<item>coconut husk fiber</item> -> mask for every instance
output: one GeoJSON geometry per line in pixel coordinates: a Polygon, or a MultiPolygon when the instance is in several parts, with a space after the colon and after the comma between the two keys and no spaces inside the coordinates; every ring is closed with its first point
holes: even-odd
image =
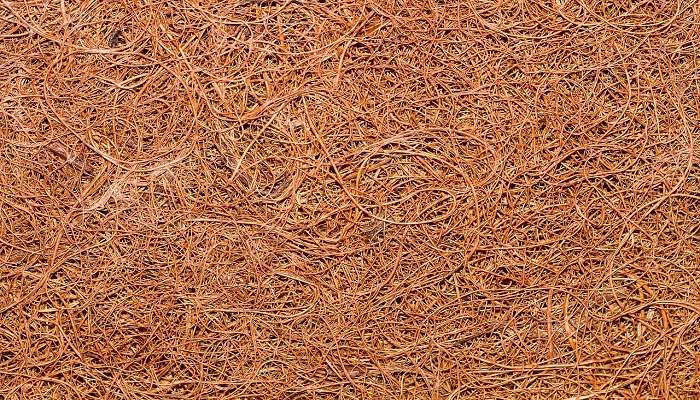
{"type": "Polygon", "coordinates": [[[179,0],[145,1],[9,0],[0,2],[0,399],[692,399],[700,396],[700,7],[697,1],[581,0],[526,1],[256,0],[179,0]]]}

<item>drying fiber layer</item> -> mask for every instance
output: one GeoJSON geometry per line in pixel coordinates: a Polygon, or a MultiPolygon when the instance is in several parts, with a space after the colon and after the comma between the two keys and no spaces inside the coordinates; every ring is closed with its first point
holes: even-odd
{"type": "Polygon", "coordinates": [[[394,399],[570,398],[691,399],[700,396],[700,6],[689,0],[414,1],[366,0],[170,0],[152,1],[2,0],[0,7],[0,398],[11,399],[394,399]]]}

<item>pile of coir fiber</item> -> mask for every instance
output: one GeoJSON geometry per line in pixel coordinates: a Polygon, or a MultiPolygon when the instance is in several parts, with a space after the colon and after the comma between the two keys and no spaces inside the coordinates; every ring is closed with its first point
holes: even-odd
{"type": "Polygon", "coordinates": [[[700,2],[687,0],[417,1],[365,0],[143,0],[3,0],[0,4],[0,398],[11,399],[397,399],[570,398],[691,399],[700,396],[700,2]]]}

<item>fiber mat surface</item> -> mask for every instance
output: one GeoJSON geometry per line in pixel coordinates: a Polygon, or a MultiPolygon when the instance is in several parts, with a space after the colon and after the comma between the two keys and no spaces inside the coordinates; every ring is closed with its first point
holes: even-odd
{"type": "Polygon", "coordinates": [[[419,1],[197,0],[150,1],[4,0],[0,4],[0,399],[394,399],[571,398],[690,399],[700,397],[700,3],[686,0],[419,1]]]}

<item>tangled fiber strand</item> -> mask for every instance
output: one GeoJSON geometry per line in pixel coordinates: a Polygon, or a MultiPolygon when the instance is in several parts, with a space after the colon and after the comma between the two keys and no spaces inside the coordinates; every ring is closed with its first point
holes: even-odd
{"type": "Polygon", "coordinates": [[[700,5],[694,1],[389,1],[137,1],[2,0],[0,12],[0,398],[112,399],[365,398],[698,398],[700,392],[700,5]]]}

